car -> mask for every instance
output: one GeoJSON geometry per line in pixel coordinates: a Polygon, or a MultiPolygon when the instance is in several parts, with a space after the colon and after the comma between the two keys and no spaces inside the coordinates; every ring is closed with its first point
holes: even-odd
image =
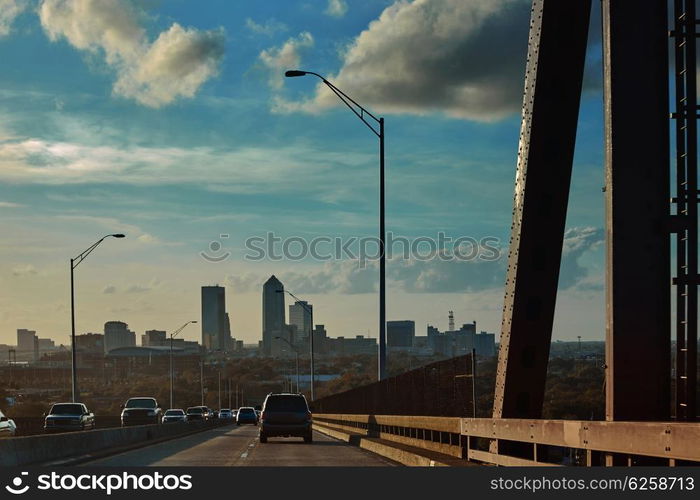
{"type": "Polygon", "coordinates": [[[162,420],[162,411],[156,399],[151,397],[136,397],[128,399],[122,407],[121,420],[121,426],[135,425],[156,424],[160,424],[162,420]]]}
{"type": "Polygon", "coordinates": [[[238,409],[233,409],[231,410],[232,414],[232,417],[235,418],[236,418],[236,417],[238,413],[238,409]]]}
{"type": "Polygon", "coordinates": [[[219,418],[224,420],[228,420],[233,418],[233,414],[231,409],[221,409],[219,412],[219,418]]]}
{"type": "Polygon", "coordinates": [[[188,422],[188,417],[184,410],[180,409],[169,409],[163,414],[162,421],[163,423],[176,422],[188,422]]]}
{"type": "Polygon", "coordinates": [[[16,432],[16,426],[15,421],[4,415],[0,410],[0,438],[5,437],[11,437],[15,436],[16,432]]]}
{"type": "Polygon", "coordinates": [[[240,425],[244,423],[249,423],[257,426],[258,420],[257,415],[253,407],[241,407],[238,411],[236,418],[236,424],[240,425]]]}
{"type": "Polygon", "coordinates": [[[207,416],[204,407],[200,406],[196,406],[194,407],[187,407],[186,413],[188,421],[202,420],[206,420],[207,416]]]}
{"type": "Polygon", "coordinates": [[[266,443],[269,437],[303,437],[305,443],[312,443],[313,439],[312,428],[312,414],[305,398],[302,394],[284,393],[272,393],[267,396],[263,405],[260,422],[259,439],[260,443],[266,443]]]}
{"type": "Polygon", "coordinates": [[[217,410],[212,410],[212,418],[214,419],[218,419],[219,417],[219,411],[217,410]]]}
{"type": "Polygon", "coordinates": [[[202,406],[204,414],[206,420],[210,420],[214,418],[213,414],[213,410],[206,406],[202,406]]]}
{"type": "Polygon", "coordinates": [[[83,403],[54,403],[48,413],[44,413],[44,431],[48,433],[51,432],[59,432],[95,429],[95,416],[83,403]]]}

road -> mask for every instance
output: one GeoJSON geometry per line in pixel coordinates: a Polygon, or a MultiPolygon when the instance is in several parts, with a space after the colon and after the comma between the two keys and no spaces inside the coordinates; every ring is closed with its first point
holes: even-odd
{"type": "Polygon", "coordinates": [[[374,454],[315,432],[313,444],[306,444],[299,438],[270,438],[266,444],[259,443],[257,436],[257,427],[249,425],[239,426],[221,427],[92,461],[82,464],[88,466],[211,466],[215,467],[240,466],[347,466],[351,467],[386,466],[393,466],[397,464],[374,454]]]}

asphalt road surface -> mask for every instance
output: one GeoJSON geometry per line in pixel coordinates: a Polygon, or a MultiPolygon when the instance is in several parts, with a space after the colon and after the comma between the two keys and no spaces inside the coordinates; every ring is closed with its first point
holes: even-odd
{"type": "Polygon", "coordinates": [[[111,456],[82,464],[92,466],[219,466],[355,466],[359,467],[378,466],[392,466],[397,464],[379,456],[315,432],[313,444],[305,444],[301,438],[269,438],[267,443],[261,444],[257,438],[258,427],[250,425],[243,425],[239,427],[234,425],[217,428],[111,456]]]}

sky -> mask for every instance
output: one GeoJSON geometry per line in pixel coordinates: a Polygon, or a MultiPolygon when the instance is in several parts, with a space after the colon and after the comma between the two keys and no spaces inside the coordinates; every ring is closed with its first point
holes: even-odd
{"type": "MultiPolygon", "coordinates": [[[[377,260],[362,260],[346,253],[330,259],[299,256],[302,242],[334,237],[343,244],[378,235],[378,138],[316,77],[284,78],[285,69],[319,72],[375,115],[386,118],[386,230],[415,244],[419,254],[390,253],[387,266],[387,319],[414,319],[417,333],[424,336],[427,323],[446,330],[448,311],[454,311],[456,324],[477,321],[477,329],[499,333],[508,247],[530,9],[530,0],[239,0],[0,0],[0,343],[15,344],[17,328],[35,329],[40,337],[68,344],[70,328],[70,260],[107,233],[126,233],[126,239],[107,238],[75,271],[77,332],[102,332],[104,321],[122,320],[138,335],[149,329],[171,330],[200,317],[200,286],[224,285],[233,336],[252,344],[261,339],[261,284],[274,273],[292,293],[314,304],[314,322],[324,324],[330,336],[378,335],[377,260]],[[499,251],[477,252],[470,259],[426,258],[427,240],[439,235],[488,242],[499,251]],[[272,241],[270,235],[287,245],[287,258],[250,251],[251,237],[272,241]]],[[[599,10],[593,9],[553,339],[604,339],[602,111],[599,10]]],[[[197,324],[184,330],[185,339],[201,339],[197,324]]],[[[317,248],[334,249],[335,239],[317,248]]]]}

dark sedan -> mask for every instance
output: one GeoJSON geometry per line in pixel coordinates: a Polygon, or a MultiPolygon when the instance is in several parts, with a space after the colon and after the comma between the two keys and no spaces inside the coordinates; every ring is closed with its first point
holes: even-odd
{"type": "Polygon", "coordinates": [[[122,407],[121,420],[122,426],[134,425],[157,424],[161,424],[162,414],[162,410],[159,406],[155,398],[143,397],[131,398],[122,407]]]}
{"type": "Polygon", "coordinates": [[[82,403],[56,403],[51,408],[49,412],[45,415],[44,432],[60,432],[82,430],[93,429],[95,426],[95,418],[93,413],[82,403]]]}
{"type": "Polygon", "coordinates": [[[203,420],[207,420],[207,414],[205,408],[201,406],[197,406],[195,407],[191,407],[187,408],[186,413],[188,421],[203,420]]]}
{"type": "Polygon", "coordinates": [[[236,424],[239,425],[246,423],[250,424],[257,425],[258,421],[257,415],[254,408],[250,407],[243,407],[239,409],[236,419],[236,424]]]}

